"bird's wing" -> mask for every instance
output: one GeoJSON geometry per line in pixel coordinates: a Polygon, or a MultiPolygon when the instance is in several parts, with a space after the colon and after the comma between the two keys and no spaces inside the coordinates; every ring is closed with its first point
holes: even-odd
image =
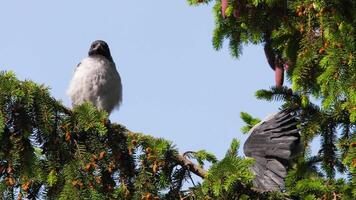
{"type": "Polygon", "coordinates": [[[77,69],[81,64],[81,62],[79,62],[76,67],[77,69]]]}
{"type": "Polygon", "coordinates": [[[75,68],[74,70],[74,74],[77,70],[78,68],[79,67],[81,66],[81,62],[79,62],[75,68]]]}
{"type": "Polygon", "coordinates": [[[289,160],[296,156],[300,148],[300,135],[298,130],[296,117],[292,114],[292,110],[282,110],[282,111],[269,117],[251,129],[249,138],[246,141],[244,145],[244,152],[246,156],[254,158],[256,161],[252,169],[256,176],[254,182],[255,186],[264,190],[271,190],[275,191],[284,189],[284,179],[287,173],[287,165],[289,160]]]}

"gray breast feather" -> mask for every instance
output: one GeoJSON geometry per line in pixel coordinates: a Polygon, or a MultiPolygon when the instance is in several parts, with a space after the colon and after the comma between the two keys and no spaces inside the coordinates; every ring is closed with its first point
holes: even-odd
{"type": "Polygon", "coordinates": [[[297,121],[291,110],[284,110],[269,117],[252,128],[249,136],[244,145],[244,152],[246,156],[254,158],[256,161],[252,169],[255,175],[254,186],[260,189],[271,191],[283,190],[285,186],[284,181],[287,174],[287,167],[288,161],[296,156],[300,150],[300,135],[297,126],[297,121]]]}
{"type": "Polygon", "coordinates": [[[116,69],[115,63],[108,60],[102,56],[89,56],[81,61],[81,62],[77,67],[74,74],[69,87],[67,93],[71,98],[73,105],[77,105],[81,104],[86,101],[88,101],[92,103],[99,109],[107,111],[110,114],[114,108],[119,106],[122,100],[122,88],[121,79],[119,74],[116,69]]]}

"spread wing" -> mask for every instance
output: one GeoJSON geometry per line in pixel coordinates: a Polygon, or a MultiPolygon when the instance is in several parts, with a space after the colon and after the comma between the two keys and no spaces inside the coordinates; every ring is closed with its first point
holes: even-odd
{"type": "Polygon", "coordinates": [[[298,154],[300,150],[300,135],[297,126],[297,122],[296,118],[293,114],[292,110],[283,110],[269,117],[252,128],[249,136],[244,145],[244,152],[246,156],[251,157],[255,159],[255,163],[252,169],[255,175],[254,186],[262,190],[273,191],[284,190],[285,187],[284,180],[287,174],[287,162],[298,154]]]}

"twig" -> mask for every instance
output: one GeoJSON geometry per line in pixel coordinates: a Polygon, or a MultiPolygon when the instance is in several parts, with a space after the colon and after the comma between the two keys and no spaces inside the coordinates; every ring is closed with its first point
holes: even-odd
{"type": "Polygon", "coordinates": [[[179,165],[180,164],[183,167],[187,169],[196,175],[202,178],[206,178],[205,177],[207,173],[207,172],[199,166],[193,163],[193,162],[182,155],[177,155],[175,158],[175,159],[179,165]]]}

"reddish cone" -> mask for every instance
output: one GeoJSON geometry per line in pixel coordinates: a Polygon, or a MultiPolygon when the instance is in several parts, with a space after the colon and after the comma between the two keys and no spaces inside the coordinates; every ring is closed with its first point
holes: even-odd
{"type": "Polygon", "coordinates": [[[223,18],[227,17],[226,16],[226,13],[225,12],[228,6],[228,0],[222,0],[221,4],[222,14],[223,18]]]}
{"type": "Polygon", "coordinates": [[[276,87],[280,87],[283,86],[284,76],[284,67],[281,65],[276,65],[275,68],[275,81],[276,87]]]}

